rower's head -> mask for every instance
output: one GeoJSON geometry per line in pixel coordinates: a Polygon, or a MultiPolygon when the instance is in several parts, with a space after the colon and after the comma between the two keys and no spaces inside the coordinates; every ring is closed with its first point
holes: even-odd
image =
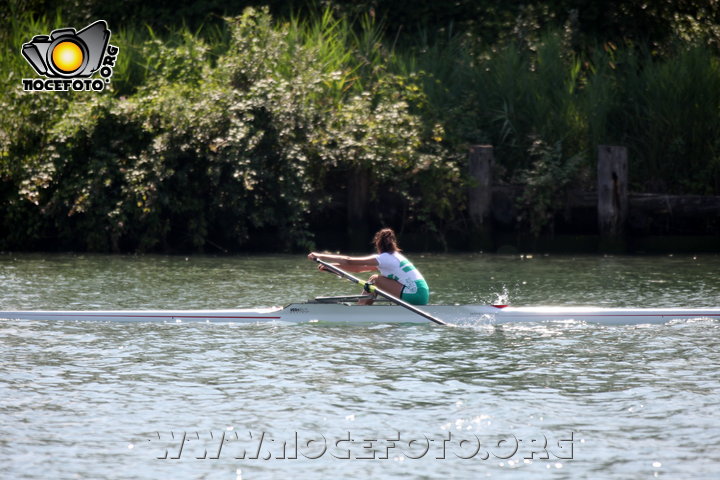
{"type": "Polygon", "coordinates": [[[401,250],[398,245],[395,233],[391,228],[385,228],[378,231],[375,235],[373,240],[377,253],[386,253],[400,252],[401,250]]]}

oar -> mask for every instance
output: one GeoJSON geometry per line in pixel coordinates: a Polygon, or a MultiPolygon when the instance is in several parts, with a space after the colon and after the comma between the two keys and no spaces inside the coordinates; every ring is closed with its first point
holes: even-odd
{"type": "Polygon", "coordinates": [[[328,270],[346,279],[363,286],[365,290],[379,295],[394,303],[403,307],[439,325],[448,325],[445,321],[433,316],[426,312],[388,293],[383,290],[356,277],[331,264],[315,258],[315,261],[320,264],[328,270]]]}

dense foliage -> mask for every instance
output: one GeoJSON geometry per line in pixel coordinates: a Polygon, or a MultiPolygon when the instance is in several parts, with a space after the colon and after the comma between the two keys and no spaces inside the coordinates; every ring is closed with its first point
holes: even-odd
{"type": "Polygon", "coordinates": [[[465,154],[470,143],[495,144],[498,180],[527,187],[518,202],[522,227],[537,235],[550,226],[569,186],[591,186],[597,144],[627,144],[631,153],[631,180],[634,190],[720,194],[720,61],[716,53],[718,2],[650,2],[644,12],[634,12],[634,2],[613,1],[601,13],[589,2],[561,0],[502,6],[497,2],[460,1],[437,17],[438,2],[394,2],[392,8],[376,2],[337,2],[318,13],[314,2],[269,2],[273,10],[250,8],[235,16],[219,17],[254,2],[173,2],[174,7],[196,30],[181,26],[165,2],[144,2],[138,11],[108,3],[65,1],[62,15],[39,15],[47,1],[13,1],[0,37],[0,223],[0,248],[111,251],[181,251],[306,248],[314,242],[312,232],[322,223],[341,233],[347,228],[347,200],[353,181],[367,182],[367,221],[422,234],[438,246],[465,230],[465,154]],[[34,73],[17,51],[31,36],[100,17],[108,19],[121,52],[111,87],[103,93],[24,93],[19,80],[34,73]]]}

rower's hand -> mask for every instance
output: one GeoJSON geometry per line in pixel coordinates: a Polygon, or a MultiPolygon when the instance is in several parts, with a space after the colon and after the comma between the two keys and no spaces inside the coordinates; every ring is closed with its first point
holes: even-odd
{"type": "MultiPolygon", "coordinates": [[[[314,261],[319,258],[319,254],[318,254],[314,252],[310,252],[307,257],[309,260],[314,261]]],[[[329,271],[324,265],[320,264],[318,266],[318,270],[323,271],[329,272],[329,271]]]]}

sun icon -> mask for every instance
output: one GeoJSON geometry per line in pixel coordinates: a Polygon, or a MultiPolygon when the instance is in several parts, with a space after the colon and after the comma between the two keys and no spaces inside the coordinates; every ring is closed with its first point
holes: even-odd
{"type": "Polygon", "coordinates": [[[71,41],[64,41],[57,44],[52,52],[52,62],[58,69],[65,73],[72,73],[81,67],[83,63],[83,52],[79,45],[71,41]]]}

